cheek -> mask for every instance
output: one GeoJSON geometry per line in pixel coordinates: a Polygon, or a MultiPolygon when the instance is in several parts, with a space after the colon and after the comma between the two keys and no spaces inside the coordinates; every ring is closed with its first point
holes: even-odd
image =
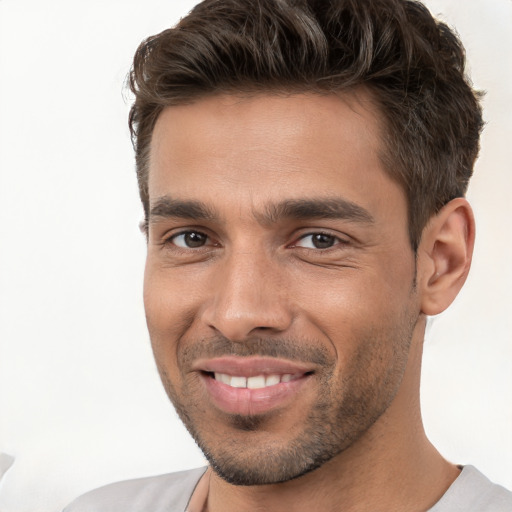
{"type": "Polygon", "coordinates": [[[327,328],[331,327],[344,329],[350,326],[365,325],[380,320],[389,321],[403,310],[405,304],[410,301],[413,279],[408,277],[407,286],[403,277],[394,281],[384,279],[379,275],[355,269],[335,273],[311,280],[303,281],[302,287],[295,285],[295,293],[296,301],[305,316],[309,316],[311,320],[327,328]],[[402,283],[398,287],[395,283],[402,283]]]}
{"type": "Polygon", "coordinates": [[[177,343],[185,326],[183,321],[184,317],[181,313],[182,303],[179,299],[176,287],[170,286],[165,277],[165,273],[158,271],[148,258],[145,271],[143,295],[146,318],[152,348],[155,360],[165,387],[167,388],[166,381],[171,375],[176,373],[176,355],[177,343]]]}
{"type": "MultiPolygon", "coordinates": [[[[322,279],[316,279],[314,284],[308,281],[302,290],[296,290],[298,305],[308,325],[313,327],[318,334],[327,338],[336,354],[339,365],[344,368],[353,359],[374,354],[376,359],[392,360],[395,340],[400,346],[406,342],[410,321],[415,317],[415,295],[413,291],[414,270],[406,267],[400,271],[400,276],[393,276],[385,272],[370,272],[365,269],[346,270],[322,279]]],[[[372,364],[376,361],[366,361],[365,365],[372,364]]]]}
{"type": "Polygon", "coordinates": [[[189,326],[193,320],[195,310],[198,302],[196,282],[187,277],[185,272],[180,272],[180,269],[170,269],[154,263],[148,255],[145,272],[143,296],[148,328],[153,342],[157,342],[159,338],[164,337],[169,341],[178,339],[189,326]]]}

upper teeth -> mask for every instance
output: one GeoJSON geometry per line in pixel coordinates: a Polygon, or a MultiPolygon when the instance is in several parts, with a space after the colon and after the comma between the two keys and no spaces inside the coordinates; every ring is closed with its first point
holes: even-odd
{"type": "Polygon", "coordinates": [[[281,382],[290,382],[294,377],[290,374],[286,374],[280,375],[276,374],[270,375],[261,375],[249,377],[237,376],[233,376],[226,374],[214,372],[214,375],[216,380],[235,388],[240,388],[257,389],[275,385],[281,382]]]}

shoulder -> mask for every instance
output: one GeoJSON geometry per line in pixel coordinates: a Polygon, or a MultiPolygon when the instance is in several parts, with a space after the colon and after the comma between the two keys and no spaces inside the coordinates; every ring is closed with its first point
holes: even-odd
{"type": "Polygon", "coordinates": [[[493,483],[473,466],[465,466],[459,476],[441,499],[429,512],[512,512],[512,493],[503,487],[493,483]]]}
{"type": "Polygon", "coordinates": [[[198,482],[207,468],[203,468],[162,475],[118,482],[88,492],[71,503],[63,512],[183,512],[198,482]]]}

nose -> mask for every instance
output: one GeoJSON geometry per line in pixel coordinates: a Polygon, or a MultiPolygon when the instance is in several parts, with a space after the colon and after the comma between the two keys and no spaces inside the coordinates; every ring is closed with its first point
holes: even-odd
{"type": "Polygon", "coordinates": [[[286,286],[285,278],[275,262],[271,262],[269,257],[251,252],[246,251],[234,253],[228,258],[224,259],[215,270],[215,276],[212,282],[210,299],[205,306],[202,317],[204,321],[208,326],[232,341],[242,341],[251,335],[255,337],[264,331],[268,334],[281,333],[287,330],[292,322],[293,316],[288,297],[289,291],[286,286]]]}

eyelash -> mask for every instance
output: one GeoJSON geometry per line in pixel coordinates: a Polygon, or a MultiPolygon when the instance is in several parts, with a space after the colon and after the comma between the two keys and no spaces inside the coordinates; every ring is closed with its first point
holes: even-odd
{"type": "MultiPolygon", "coordinates": [[[[330,233],[322,231],[317,231],[304,234],[297,238],[292,244],[287,246],[292,248],[297,247],[317,252],[324,252],[339,245],[344,245],[348,244],[348,241],[330,233]],[[312,237],[324,237],[328,239],[327,243],[331,243],[326,247],[309,247],[301,246],[300,243],[308,238],[312,238],[311,245],[316,245],[312,237]]],[[[198,230],[188,230],[176,233],[164,240],[163,245],[171,244],[176,248],[180,250],[197,250],[210,246],[206,244],[212,239],[205,233],[198,230]],[[199,239],[203,238],[204,243],[195,247],[191,247],[184,242],[182,246],[175,241],[181,237],[186,237],[187,235],[199,237],[199,239]]],[[[219,244],[212,244],[213,248],[219,244]]]]}
{"type": "Polygon", "coordinates": [[[340,237],[327,232],[319,231],[317,232],[307,233],[299,237],[296,242],[293,243],[292,247],[302,247],[305,249],[316,251],[322,251],[324,252],[335,247],[339,245],[346,245],[348,242],[340,237]],[[315,245],[314,241],[314,237],[325,237],[329,239],[329,242],[333,242],[326,247],[308,247],[300,246],[299,242],[306,240],[307,238],[311,238],[311,245],[315,245]]]}
{"type": "Polygon", "coordinates": [[[171,244],[181,250],[194,250],[203,248],[207,242],[211,239],[208,235],[198,230],[188,230],[176,233],[164,240],[164,245],[171,244]],[[198,238],[204,237],[205,243],[196,247],[192,247],[184,245],[177,245],[176,240],[180,237],[185,237],[188,235],[193,235],[198,236],[198,238]]]}

